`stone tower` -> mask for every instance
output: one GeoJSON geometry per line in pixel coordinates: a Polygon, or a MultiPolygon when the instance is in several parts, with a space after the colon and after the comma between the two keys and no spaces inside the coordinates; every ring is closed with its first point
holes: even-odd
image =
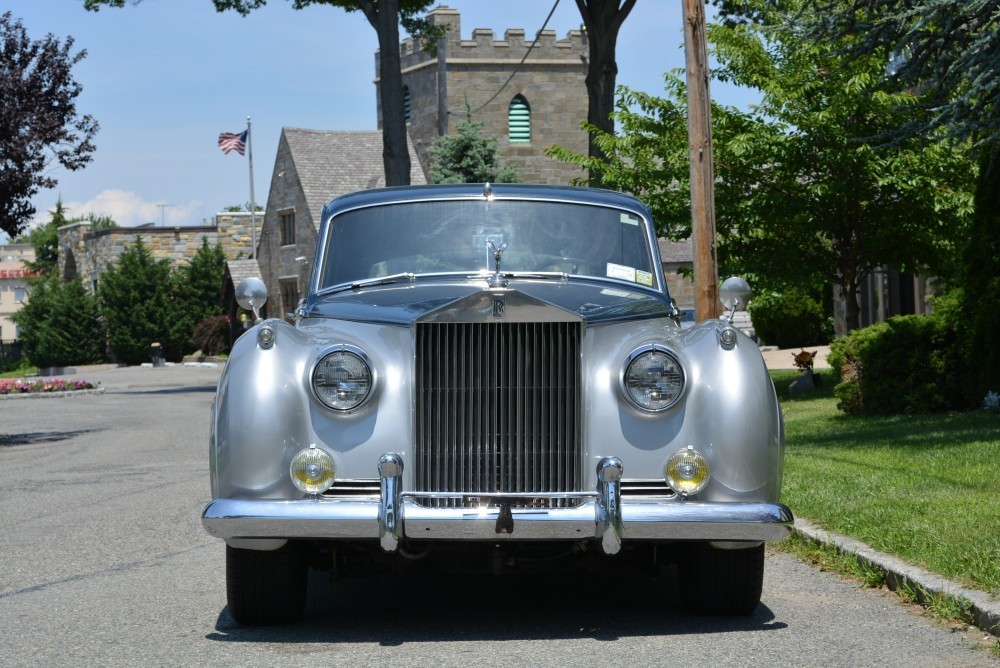
{"type": "MultiPolygon", "coordinates": [[[[534,38],[526,38],[524,29],[508,29],[499,41],[489,29],[474,29],[471,40],[462,39],[459,11],[441,5],[428,14],[430,22],[449,26],[436,57],[422,50],[420,43],[407,38],[401,45],[401,66],[404,89],[404,102],[408,110],[408,130],[425,174],[429,174],[429,149],[435,138],[466,117],[466,109],[471,107],[473,119],[484,123],[484,133],[498,137],[503,164],[513,166],[524,183],[569,184],[573,179],[586,176],[583,169],[545,157],[545,150],[555,144],[586,154],[588,149],[587,136],[579,125],[587,119],[586,81],[588,45],[584,31],[571,30],[565,39],[556,39],[555,31],[542,31],[533,49],[528,53],[534,38]]],[[[378,120],[381,129],[381,106],[379,97],[378,120]]],[[[376,56],[376,83],[378,79],[378,60],[376,56]]]]}

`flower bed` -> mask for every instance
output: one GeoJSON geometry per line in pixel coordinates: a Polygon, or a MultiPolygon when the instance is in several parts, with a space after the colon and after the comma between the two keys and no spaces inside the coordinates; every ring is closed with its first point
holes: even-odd
{"type": "Polygon", "coordinates": [[[96,389],[97,385],[85,380],[68,381],[61,379],[40,379],[36,380],[16,379],[2,379],[0,383],[0,395],[40,393],[67,392],[96,389]]]}

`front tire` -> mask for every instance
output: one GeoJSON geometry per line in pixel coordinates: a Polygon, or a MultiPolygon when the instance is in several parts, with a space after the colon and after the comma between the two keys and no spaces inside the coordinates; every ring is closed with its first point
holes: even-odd
{"type": "Polygon", "coordinates": [[[718,549],[706,543],[692,545],[678,565],[679,581],[682,599],[689,610],[701,615],[712,616],[750,616],[758,606],[761,598],[764,568],[764,545],[742,549],[718,549]]]}
{"type": "Polygon", "coordinates": [[[305,608],[308,570],[308,564],[300,547],[292,542],[277,550],[270,551],[247,550],[226,546],[226,573],[228,606],[230,614],[238,624],[248,626],[282,624],[294,621],[300,618],[305,608]]]}

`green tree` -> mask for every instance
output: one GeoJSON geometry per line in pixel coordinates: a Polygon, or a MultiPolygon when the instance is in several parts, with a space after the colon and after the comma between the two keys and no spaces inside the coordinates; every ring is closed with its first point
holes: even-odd
{"type": "MultiPolygon", "coordinates": [[[[753,274],[770,287],[839,285],[847,302],[847,328],[859,326],[859,290],[862,280],[881,264],[905,270],[945,273],[954,267],[955,250],[972,208],[971,192],[975,169],[959,149],[932,139],[900,141],[890,146],[875,145],[870,139],[911,120],[919,112],[921,100],[909,90],[881,90],[885,61],[884,56],[846,57],[842,43],[804,41],[795,26],[780,20],[781,13],[767,0],[753,3],[763,21],[709,27],[709,39],[720,64],[713,76],[761,91],[762,103],[748,112],[718,105],[713,107],[713,133],[720,265],[727,271],[753,274]]],[[[604,165],[559,151],[555,154],[598,169],[605,184],[647,197],[670,236],[685,236],[689,226],[685,89],[679,76],[667,76],[668,100],[624,91],[616,116],[624,129],[621,137],[598,136],[610,157],[604,165]]],[[[782,2],[784,12],[801,8],[800,0],[782,2]]]]}
{"type": "Polygon", "coordinates": [[[511,167],[501,167],[497,138],[493,136],[483,136],[482,131],[485,124],[468,118],[456,124],[457,133],[437,137],[429,151],[432,157],[431,172],[431,182],[436,183],[513,183],[519,180],[516,171],[511,167]]]}
{"type": "MultiPolygon", "coordinates": [[[[409,185],[411,165],[408,148],[400,57],[400,25],[433,52],[438,40],[443,34],[444,27],[432,25],[422,17],[424,12],[434,4],[434,0],[292,0],[293,9],[300,10],[311,5],[324,5],[343,9],[349,13],[360,11],[375,30],[379,44],[379,87],[382,113],[383,157],[386,186],[409,185]]],[[[266,4],[267,0],[211,0],[218,11],[233,10],[244,16],[266,4]]],[[[102,6],[122,7],[128,2],[134,4],[142,0],[84,0],[85,9],[96,11],[102,6]]]]}
{"type": "Polygon", "coordinates": [[[943,132],[957,141],[974,141],[980,158],[973,220],[967,239],[960,282],[963,294],[963,311],[968,317],[963,338],[971,401],[981,398],[987,390],[996,389],[1000,374],[1000,352],[992,341],[1000,324],[1000,313],[990,306],[1000,301],[1000,207],[996,201],[1000,184],[1000,50],[1000,0],[809,0],[809,32],[803,36],[816,41],[847,40],[850,55],[881,55],[885,59],[887,75],[883,85],[903,85],[919,91],[926,99],[922,114],[896,127],[882,139],[891,141],[943,132]]]}
{"type": "Polygon", "coordinates": [[[85,51],[72,53],[73,37],[67,37],[63,43],[51,34],[38,41],[31,40],[20,20],[14,20],[10,11],[0,15],[0,229],[15,238],[37,210],[30,202],[40,189],[54,188],[58,181],[51,175],[57,165],[74,172],[91,162],[95,147],[92,141],[98,129],[98,123],[89,115],[78,116],[76,99],[83,89],[72,77],[72,68],[87,55],[85,51]]]}
{"type": "Polygon", "coordinates": [[[43,276],[53,276],[57,274],[58,260],[58,229],[73,222],[66,217],[66,210],[60,197],[54,209],[50,213],[51,217],[48,222],[33,229],[28,233],[25,240],[34,247],[35,260],[24,263],[28,269],[43,276]]]}
{"type": "Polygon", "coordinates": [[[65,282],[56,276],[49,276],[29,280],[29,299],[12,318],[19,327],[25,355],[32,364],[41,367],[54,367],[93,363],[104,359],[105,339],[96,297],[84,288],[80,280],[65,282]]]}
{"type": "Polygon", "coordinates": [[[118,259],[102,274],[99,293],[101,311],[106,323],[110,352],[116,361],[128,364],[138,364],[149,360],[149,349],[152,342],[160,343],[168,360],[179,361],[188,350],[191,328],[190,323],[181,316],[183,307],[176,291],[179,283],[174,276],[168,260],[157,260],[138,236],[135,243],[127,248],[118,259]]]}
{"type": "MultiPolygon", "coordinates": [[[[225,314],[221,301],[222,284],[226,266],[226,257],[220,245],[210,246],[204,238],[201,246],[189,262],[178,271],[180,280],[179,291],[183,305],[183,318],[188,321],[189,333],[193,333],[197,325],[205,319],[225,314]]],[[[193,350],[193,344],[188,348],[193,350]]]]}

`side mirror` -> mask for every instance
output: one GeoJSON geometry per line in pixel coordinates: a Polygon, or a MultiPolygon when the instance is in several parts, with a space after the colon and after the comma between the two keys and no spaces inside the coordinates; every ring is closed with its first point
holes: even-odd
{"type": "Polygon", "coordinates": [[[254,277],[242,280],[235,289],[235,297],[239,305],[246,310],[251,310],[254,314],[256,320],[260,321],[260,316],[259,309],[266,303],[268,294],[266,286],[263,281],[254,277]]]}
{"type": "Polygon", "coordinates": [[[726,309],[730,309],[741,306],[745,307],[749,302],[751,295],[751,289],[747,281],[740,277],[732,277],[725,280],[720,287],[720,298],[726,309]]]}
{"type": "Polygon", "coordinates": [[[728,318],[731,325],[736,310],[741,307],[745,309],[751,298],[751,288],[747,281],[740,277],[730,277],[723,282],[719,289],[720,298],[724,307],[730,311],[728,318]]]}

